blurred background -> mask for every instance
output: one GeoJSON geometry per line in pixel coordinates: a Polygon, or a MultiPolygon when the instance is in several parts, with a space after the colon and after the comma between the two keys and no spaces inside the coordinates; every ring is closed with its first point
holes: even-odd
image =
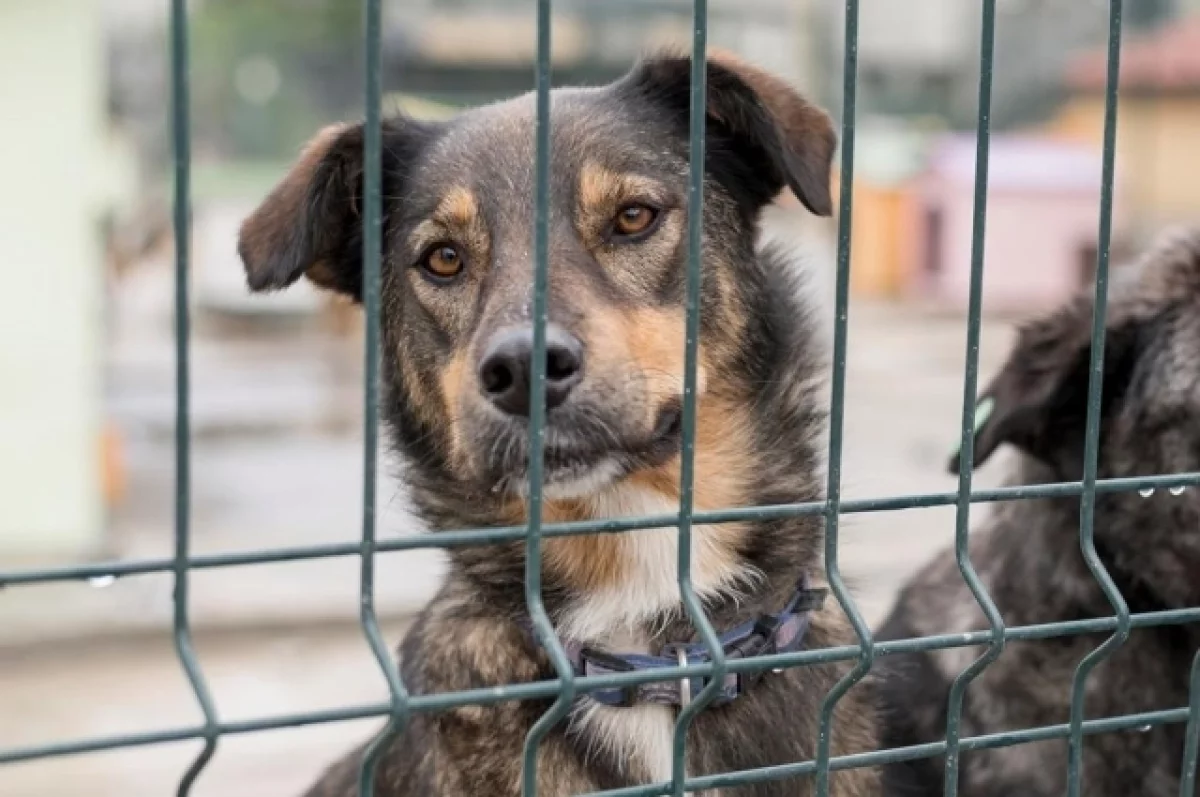
{"type": "MultiPolygon", "coordinates": [[[[174,345],[167,25],[166,0],[3,0],[0,4],[0,147],[9,154],[0,206],[0,256],[4,262],[0,346],[0,569],[170,555],[173,537],[174,345]]],[[[355,540],[361,526],[361,329],[357,313],[302,286],[272,299],[248,298],[234,244],[237,226],[317,127],[362,113],[360,4],[346,0],[194,0],[191,20],[194,175],[191,549],[201,554],[355,540]]],[[[957,481],[944,472],[959,426],[972,208],[980,3],[961,0],[862,0],[845,467],[848,497],[952,490],[957,481]]],[[[984,380],[1004,356],[1016,320],[1058,303],[1092,278],[1097,248],[1107,4],[1102,0],[999,0],[982,358],[984,380]]],[[[170,645],[171,578],[154,575],[0,590],[0,749],[190,725],[201,718],[170,645]]],[[[358,561],[347,558],[194,572],[190,603],[198,654],[222,720],[242,720],[379,700],[387,691],[357,627],[358,561]]],[[[1200,201],[1200,1],[1133,0],[1126,5],[1114,250],[1122,258],[1167,226],[1190,221],[1200,201]]],[[[386,107],[432,116],[531,89],[535,10],[528,0],[385,0],[384,58],[386,107]]],[[[839,0],[711,0],[710,40],[769,67],[840,115],[843,5],[839,0]]],[[[555,83],[599,83],[619,75],[649,46],[690,43],[690,3],[679,0],[558,0],[553,31],[555,83]]],[[[379,725],[368,721],[227,737],[192,793],[227,797],[298,794],[324,764],[379,725]]],[[[179,743],[0,767],[0,794],[27,797],[168,795],[200,746],[179,743]]],[[[845,517],[842,560],[870,621],[878,622],[903,579],[954,536],[952,508],[845,517]]],[[[380,556],[377,601],[390,645],[436,584],[443,561],[435,551],[380,556]]],[[[832,295],[836,221],[814,221],[792,202],[769,211],[768,234],[796,244],[816,290],[832,295]]],[[[381,536],[415,534],[399,472],[386,462],[378,506],[381,536]]],[[[993,485],[1002,457],[981,472],[978,483],[993,485]]]]}

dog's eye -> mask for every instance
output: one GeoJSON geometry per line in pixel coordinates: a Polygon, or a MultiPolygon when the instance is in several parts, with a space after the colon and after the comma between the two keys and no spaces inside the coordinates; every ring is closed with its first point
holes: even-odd
{"type": "Polygon", "coordinates": [[[422,258],[420,265],[425,274],[437,282],[445,282],[453,279],[461,273],[464,267],[464,260],[458,249],[453,245],[442,243],[431,247],[422,258]]]}
{"type": "Polygon", "coordinates": [[[641,204],[631,204],[623,207],[617,214],[613,223],[613,232],[615,237],[635,237],[646,233],[651,230],[658,218],[659,212],[654,208],[641,204]]]}

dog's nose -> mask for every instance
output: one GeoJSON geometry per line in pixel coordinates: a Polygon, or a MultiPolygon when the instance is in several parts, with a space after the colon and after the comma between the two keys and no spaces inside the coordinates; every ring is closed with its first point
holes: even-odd
{"type": "MultiPolygon", "coordinates": [[[[529,327],[502,331],[491,341],[481,361],[479,375],[481,387],[488,399],[499,409],[510,415],[527,417],[530,412],[530,389],[532,374],[533,328],[529,327]]],[[[546,374],[545,397],[547,411],[562,404],[582,377],[583,361],[583,346],[577,338],[558,326],[551,324],[546,327],[546,374]]]]}

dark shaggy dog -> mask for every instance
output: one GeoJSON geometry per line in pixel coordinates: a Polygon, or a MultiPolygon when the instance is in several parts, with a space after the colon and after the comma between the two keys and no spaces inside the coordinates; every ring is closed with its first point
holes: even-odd
{"type": "MultiPolygon", "coordinates": [[[[1114,271],[1107,325],[1099,472],[1102,479],[1200,471],[1200,233],[1170,236],[1130,268],[1114,271]]],[[[1017,448],[1019,458],[1009,484],[1031,484],[1081,479],[1093,302],[1089,294],[1023,330],[1007,363],[981,398],[995,403],[976,435],[975,466],[1005,442],[1017,448]]],[[[1079,499],[1047,498],[999,504],[971,542],[971,558],[1008,626],[1112,616],[1112,609],[1086,567],[1079,548],[1079,499]]],[[[1135,492],[1097,495],[1094,529],[1098,552],[1134,613],[1200,606],[1200,495],[1194,488],[1178,495],[1163,489],[1146,498],[1135,492]]],[[[967,689],[962,734],[975,735],[1068,722],[1072,675],[1079,661],[1109,635],[1104,634],[1014,643],[967,689]]],[[[1094,670],[1086,689],[1085,718],[1097,718],[1187,706],[1189,665],[1200,644],[1200,629],[1194,625],[1137,629],[1112,658],[1094,670]]],[[[1177,797],[1185,728],[1174,724],[1142,732],[1084,737],[1083,790],[1092,797],[1177,797]]],[[[984,649],[964,648],[896,658],[884,665],[888,747],[943,740],[950,682],[984,649]]],[[[1067,741],[1059,740],[962,754],[959,783],[964,797],[1058,797],[1066,791],[1067,741]]],[[[962,579],[951,552],[946,552],[906,587],[880,638],[893,639],[986,629],[986,624],[962,579]]],[[[887,768],[895,795],[941,795],[943,771],[941,759],[887,768]]]]}
{"type": "MultiPolygon", "coordinates": [[[[690,59],[665,54],[645,61],[611,86],[553,92],[545,516],[549,522],[670,512],[677,509],[682,389],[690,59]]],[[[434,531],[523,523],[530,360],[535,117],[532,95],[465,113],[444,125],[394,117],[384,125],[383,412],[420,514],[434,531]]],[[[796,264],[777,253],[756,251],[760,211],[787,188],[816,215],[831,214],[829,174],[835,139],[827,116],[770,75],[724,56],[710,64],[695,503],[701,509],[808,501],[821,498],[819,375],[822,359],[797,282],[796,264]]],[[[696,636],[681,607],[675,574],[676,530],[550,538],[545,543],[545,602],[563,642],[613,654],[661,654],[696,636]]],[[[554,678],[547,657],[526,631],[523,544],[452,549],[449,578],[404,640],[399,654],[404,682],[419,695],[554,678]]],[[[361,294],[362,127],[325,130],[243,228],[240,249],[252,289],[281,290],[301,277],[356,298],[361,294]]],[[[383,755],[376,793],[382,797],[517,795],[523,739],[550,701],[467,707],[417,717],[383,755]]],[[[697,527],[693,577],[719,632],[778,611],[796,597],[801,578],[819,579],[823,524],[813,517],[697,527]]],[[[816,751],[819,703],[848,666],[830,665],[769,673],[742,683],[743,695],[700,714],[687,739],[689,774],[706,774],[810,759],[816,751]]],[[[585,697],[540,747],[538,791],[548,797],[668,780],[676,706],[640,695],[623,707],[585,697]]],[[[873,704],[865,688],[850,693],[835,714],[834,754],[867,750],[875,745],[873,704]]],[[[839,609],[830,601],[807,616],[806,647],[853,643],[839,609]]],[[[361,749],[331,768],[310,795],[352,795],[361,749]]],[[[877,794],[877,773],[857,770],[833,775],[833,794],[849,797],[877,794]]],[[[793,780],[725,790],[729,796],[807,795],[812,782],[793,780]]]]}

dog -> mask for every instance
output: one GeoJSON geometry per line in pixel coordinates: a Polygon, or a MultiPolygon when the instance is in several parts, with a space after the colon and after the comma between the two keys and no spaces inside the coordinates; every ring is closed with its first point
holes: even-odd
{"type": "MultiPolygon", "coordinates": [[[[552,91],[543,519],[554,522],[675,513],[679,507],[687,246],[690,56],[659,51],[607,86],[552,91]]],[[[433,532],[525,523],[533,327],[535,96],[527,95],[430,123],[399,115],[383,123],[382,414],[418,514],[433,532]]],[[[698,510],[811,501],[822,498],[823,364],[798,266],[782,249],[757,246],[761,210],[789,189],[816,216],[832,216],[830,169],[837,142],[829,117],[776,76],[724,53],[708,61],[700,339],[698,352],[694,500],[698,510]]],[[[676,573],[676,528],[547,538],[544,543],[544,606],[580,675],[704,660],[696,631],[682,607],[676,573]]],[[[812,649],[856,642],[836,603],[821,600],[822,521],[812,516],[694,527],[692,580],[716,629],[757,651],[812,649]]],[[[406,635],[398,654],[404,684],[415,694],[436,694],[556,678],[548,656],[531,631],[524,593],[524,543],[451,548],[446,581],[406,635]]],[[[251,291],[281,290],[304,276],[319,286],[361,300],[363,127],[343,124],[319,132],[284,179],[243,224],[238,245],[251,291]]],[[[541,745],[536,770],[538,793],[548,797],[668,781],[672,773],[672,732],[680,707],[705,685],[696,677],[686,682],[584,695],[541,745]]],[[[381,797],[517,795],[525,735],[553,702],[547,698],[417,714],[381,756],[375,794],[381,797]]],[[[817,749],[819,705],[850,665],[844,662],[731,678],[715,704],[698,714],[685,741],[689,777],[812,759],[817,749]]],[[[871,750],[876,742],[873,697],[856,687],[836,707],[832,748],[834,755],[871,750]]],[[[308,793],[312,797],[353,796],[364,747],[332,766],[308,793]]],[[[831,794],[847,797],[878,795],[878,772],[865,769],[833,773],[831,794]]],[[[793,778],[707,793],[753,797],[811,794],[811,779],[793,778]]]]}
{"type": "MultiPolygon", "coordinates": [[[[1162,236],[1138,261],[1114,270],[1105,335],[1103,393],[1098,470],[1101,479],[1200,471],[1200,231],[1182,230],[1162,236]]],[[[1089,292],[1022,329],[1007,361],[980,399],[973,465],[980,466],[1004,443],[1016,449],[1009,485],[1079,481],[1082,475],[1094,300],[1089,292]]],[[[1079,539],[1080,499],[1064,495],[1000,503],[970,541],[970,558],[1008,627],[1113,616],[1113,610],[1082,558],[1079,539]]],[[[1097,552],[1133,613],[1200,606],[1200,493],[1175,489],[1152,493],[1108,492],[1096,495],[1094,530],[1097,552]]],[[[1069,722],[1072,677],[1079,662],[1111,634],[1105,633],[1032,641],[1012,641],[966,691],[961,728],[965,737],[1069,722]]],[[[1189,669],[1200,643],[1198,626],[1174,625],[1138,629],[1087,681],[1084,716],[1093,719],[1187,706],[1189,669]]],[[[970,647],[885,658],[880,689],[885,747],[905,746],[944,740],[948,692],[954,678],[987,648],[970,647]]],[[[1179,794],[1184,726],[1160,725],[1137,732],[1085,736],[1082,760],[1083,791],[1093,797],[1174,797],[1179,794]]],[[[963,580],[951,551],[943,552],[904,587],[877,639],[890,640],[987,629],[987,623],[963,580]]],[[[972,797],[1058,797],[1066,791],[1068,742],[1059,739],[960,753],[960,794],[972,797]]],[[[942,795],[944,765],[939,757],[884,768],[889,795],[942,795]]]]}

